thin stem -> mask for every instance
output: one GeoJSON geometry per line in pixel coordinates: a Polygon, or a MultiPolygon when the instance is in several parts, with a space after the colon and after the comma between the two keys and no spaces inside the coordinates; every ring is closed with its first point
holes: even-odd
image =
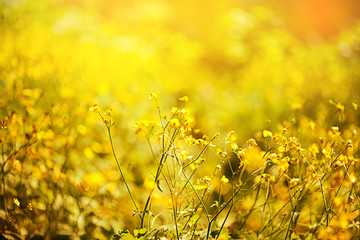
{"type": "Polygon", "coordinates": [[[161,155],[161,158],[158,167],[157,172],[155,176],[154,183],[154,185],[151,190],[147,199],[144,209],[142,213],[141,224],[141,228],[143,228],[144,224],[144,220],[146,212],[148,211],[148,207],[150,203],[151,199],[151,197],[155,189],[155,185],[156,185],[161,173],[162,173],[162,169],[163,165],[166,160],[168,155],[167,155],[166,151],[167,152],[169,148],[161,155]]]}
{"type": "Polygon", "coordinates": [[[173,191],[171,194],[172,200],[173,210],[173,214],[175,226],[176,232],[176,239],[179,239],[178,221],[177,220],[177,203],[176,196],[175,198],[173,191]]]}
{"type": "Polygon", "coordinates": [[[216,137],[213,137],[200,152],[196,158],[184,166],[182,168],[184,169],[191,165],[193,163],[197,161],[208,148],[212,142],[215,138],[216,137]]]}
{"type": "Polygon", "coordinates": [[[124,182],[128,192],[132,200],[134,206],[137,212],[139,211],[135,201],[128,185],[124,175],[120,166],[119,162],[117,158],[113,144],[110,128],[111,127],[107,127],[109,138],[111,145],[113,155],[117,164],[118,169],[122,178],[124,182]]]}
{"type": "Polygon", "coordinates": [[[218,239],[220,235],[223,228],[224,227],[227,220],[234,205],[233,203],[232,203],[228,211],[222,224],[220,228],[217,236],[216,239],[218,239]]]}

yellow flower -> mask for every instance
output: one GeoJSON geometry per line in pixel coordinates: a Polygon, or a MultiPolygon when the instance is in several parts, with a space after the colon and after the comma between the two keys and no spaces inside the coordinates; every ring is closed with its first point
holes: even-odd
{"type": "Polygon", "coordinates": [[[236,152],[238,148],[239,148],[237,144],[235,143],[231,143],[230,147],[231,145],[231,151],[235,152],[235,150],[236,152]]]}
{"type": "Polygon", "coordinates": [[[356,174],[355,176],[354,172],[351,172],[349,178],[350,178],[350,182],[353,184],[357,181],[356,174]]]}
{"type": "Polygon", "coordinates": [[[271,132],[267,130],[263,130],[263,137],[267,138],[268,137],[272,137],[272,133],[271,132]]]}
{"type": "Polygon", "coordinates": [[[282,153],[285,152],[289,151],[288,150],[288,145],[286,144],[282,144],[284,145],[280,145],[278,148],[278,151],[282,153]]]}
{"type": "Polygon", "coordinates": [[[0,128],[6,129],[9,121],[8,117],[4,117],[6,118],[0,119],[0,128]]]}
{"type": "Polygon", "coordinates": [[[160,93],[158,92],[151,92],[149,95],[149,99],[151,100],[152,99],[157,100],[158,97],[160,93]]]}
{"type": "Polygon", "coordinates": [[[11,162],[11,165],[14,169],[15,170],[18,172],[21,172],[23,168],[23,166],[21,162],[19,160],[15,159],[11,162]]]}
{"type": "Polygon", "coordinates": [[[340,136],[341,132],[340,134],[339,127],[335,126],[332,126],[330,131],[328,133],[330,137],[334,138],[340,136]]]}
{"type": "Polygon", "coordinates": [[[110,127],[111,120],[107,118],[104,118],[103,123],[108,127],[110,127]]]}
{"type": "Polygon", "coordinates": [[[29,204],[25,207],[29,210],[32,211],[33,207],[32,209],[32,204],[31,203],[27,203],[29,204]]]}
{"type": "Polygon", "coordinates": [[[333,199],[333,203],[335,208],[338,208],[344,204],[344,202],[342,198],[337,196],[338,197],[336,197],[333,199]]]}
{"type": "Polygon", "coordinates": [[[180,127],[180,123],[178,119],[171,119],[169,124],[170,126],[171,127],[175,129],[180,127]]]}
{"type": "Polygon", "coordinates": [[[313,130],[315,129],[315,122],[314,121],[310,121],[309,123],[309,127],[313,130]]]}
{"type": "Polygon", "coordinates": [[[223,151],[219,148],[217,148],[217,153],[219,156],[224,158],[225,156],[226,158],[227,153],[223,151]]]}
{"type": "Polygon", "coordinates": [[[97,104],[95,104],[88,109],[93,112],[98,112],[99,110],[99,108],[97,104]]]}
{"type": "Polygon", "coordinates": [[[297,102],[293,103],[292,102],[291,106],[294,110],[298,110],[302,108],[302,105],[299,103],[295,103],[297,102]]]}
{"type": "Polygon", "coordinates": [[[202,180],[206,183],[209,183],[211,180],[212,179],[208,176],[204,176],[202,180]]]}
{"type": "Polygon", "coordinates": [[[19,207],[20,207],[20,203],[18,199],[16,198],[14,198],[13,201],[13,203],[19,207]]]}
{"type": "Polygon", "coordinates": [[[339,103],[337,103],[336,106],[336,108],[342,112],[344,111],[344,105],[343,105],[339,103]]]}
{"type": "Polygon", "coordinates": [[[355,111],[357,111],[358,107],[358,106],[357,102],[353,101],[355,102],[352,102],[353,108],[354,106],[355,111]]]}
{"type": "Polygon", "coordinates": [[[237,133],[236,135],[235,131],[230,131],[228,134],[226,139],[230,141],[234,141],[232,142],[236,141],[237,137],[237,133]]]}
{"type": "Polygon", "coordinates": [[[179,151],[179,156],[181,160],[185,160],[189,158],[191,158],[191,155],[190,157],[188,151],[184,150],[180,151],[182,150],[179,151]]]}
{"type": "Polygon", "coordinates": [[[334,165],[334,168],[340,167],[344,165],[343,164],[340,160],[338,160],[334,163],[333,167],[334,165]]]}
{"type": "Polygon", "coordinates": [[[221,182],[225,183],[229,182],[229,179],[227,178],[223,175],[221,178],[221,182]]]}
{"type": "Polygon", "coordinates": [[[293,178],[290,180],[289,187],[291,188],[295,187],[298,183],[299,182],[299,178],[293,178]]]}
{"type": "Polygon", "coordinates": [[[106,182],[106,178],[105,177],[102,173],[96,172],[88,172],[90,173],[86,173],[83,177],[84,182],[90,186],[94,186],[96,187],[106,182]]]}
{"type": "Polygon", "coordinates": [[[189,98],[187,96],[183,96],[185,97],[179,98],[180,103],[181,102],[185,102],[184,103],[188,102],[189,98]]]}
{"type": "Polygon", "coordinates": [[[309,150],[309,151],[312,155],[313,156],[315,157],[317,154],[318,152],[319,154],[319,149],[317,145],[314,143],[308,148],[309,150]]]}
{"type": "Polygon", "coordinates": [[[177,113],[179,110],[177,107],[172,107],[171,112],[173,114],[177,113]]]}
{"type": "Polygon", "coordinates": [[[278,171],[279,169],[279,174],[281,174],[285,172],[289,167],[289,164],[286,162],[282,162],[280,165],[278,171]]]}
{"type": "Polygon", "coordinates": [[[184,125],[190,125],[193,121],[193,119],[189,116],[185,116],[183,121],[184,123],[184,125]]]}
{"type": "Polygon", "coordinates": [[[271,162],[277,164],[279,163],[277,154],[275,153],[273,153],[268,156],[270,157],[268,157],[271,162]]]}
{"type": "Polygon", "coordinates": [[[165,120],[166,120],[167,116],[167,114],[163,113],[161,113],[161,118],[165,120]]]}
{"type": "Polygon", "coordinates": [[[147,129],[151,129],[150,130],[155,127],[156,123],[154,121],[144,120],[140,120],[136,122],[135,123],[133,127],[135,130],[135,134],[141,137],[145,136],[147,132],[147,129]]]}
{"type": "Polygon", "coordinates": [[[329,152],[324,148],[322,151],[322,152],[327,159],[331,159],[331,153],[329,152]]]}
{"type": "Polygon", "coordinates": [[[256,141],[252,138],[246,141],[246,146],[247,144],[248,148],[251,148],[257,146],[257,145],[256,141]]]}
{"type": "Polygon", "coordinates": [[[312,172],[311,177],[313,181],[319,181],[317,180],[321,179],[321,175],[314,173],[313,174],[312,172]]]}
{"type": "Polygon", "coordinates": [[[239,159],[242,159],[245,155],[245,150],[240,148],[239,148],[236,150],[236,154],[239,159]]]}
{"type": "Polygon", "coordinates": [[[110,117],[112,113],[112,109],[111,108],[106,111],[104,113],[106,116],[110,117]]]}
{"type": "Polygon", "coordinates": [[[193,129],[193,133],[198,134],[202,131],[201,130],[197,128],[198,129],[193,129]]]}
{"type": "Polygon", "coordinates": [[[335,106],[336,108],[342,112],[344,111],[344,105],[343,105],[340,103],[336,103],[332,100],[329,100],[329,102],[330,104],[335,106]]]}
{"type": "Polygon", "coordinates": [[[275,177],[265,173],[261,175],[263,176],[261,177],[263,177],[265,182],[274,182],[275,181],[275,177]]]}

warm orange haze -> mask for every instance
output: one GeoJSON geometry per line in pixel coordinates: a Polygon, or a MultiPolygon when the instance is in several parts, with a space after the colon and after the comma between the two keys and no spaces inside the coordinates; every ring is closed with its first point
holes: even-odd
{"type": "Polygon", "coordinates": [[[308,39],[315,35],[318,35],[323,38],[330,39],[340,33],[345,29],[350,27],[357,22],[360,15],[360,2],[353,0],[345,0],[341,1],[337,0],[295,0],[291,1],[282,0],[272,3],[278,8],[279,12],[284,18],[286,24],[291,31],[295,33],[297,37],[304,39],[308,39]]]}
{"type": "Polygon", "coordinates": [[[356,0],[231,1],[176,1],[154,0],[135,1],[95,0],[88,1],[52,0],[0,0],[0,218],[0,234],[3,239],[180,239],[358,239],[360,235],[359,161],[360,23],[360,5],[356,0]]]}

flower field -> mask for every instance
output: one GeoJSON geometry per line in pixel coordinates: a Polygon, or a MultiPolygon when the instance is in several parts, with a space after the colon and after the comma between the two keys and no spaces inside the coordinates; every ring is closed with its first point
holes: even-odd
{"type": "Polygon", "coordinates": [[[85,0],[0,0],[0,238],[5,239],[162,239],[196,240],[205,239],[358,239],[360,235],[360,154],[359,149],[360,129],[360,5],[352,0],[324,2],[320,0],[268,1],[263,0],[183,1],[147,0],[139,1],[85,0]]]}

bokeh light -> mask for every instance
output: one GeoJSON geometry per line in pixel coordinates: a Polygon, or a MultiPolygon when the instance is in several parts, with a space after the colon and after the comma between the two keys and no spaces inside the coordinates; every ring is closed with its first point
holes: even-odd
{"type": "MultiPolygon", "coordinates": [[[[105,110],[111,108],[114,125],[112,129],[114,145],[120,162],[139,203],[144,206],[148,192],[152,189],[155,168],[153,155],[146,141],[136,136],[133,123],[143,119],[159,120],[156,105],[147,99],[150,92],[160,92],[159,103],[162,113],[169,113],[180,97],[187,96],[193,128],[195,137],[219,135],[223,141],[232,129],[237,133],[235,143],[244,147],[249,139],[254,138],[260,144],[244,154],[250,160],[249,167],[253,172],[265,162],[259,157],[265,151],[264,129],[275,134],[288,125],[313,157],[319,156],[322,150],[317,148],[321,137],[334,132],[333,126],[339,126],[344,141],[348,139],[356,140],[359,118],[358,107],[360,87],[360,4],[357,0],[301,0],[257,1],[241,0],[206,1],[194,0],[173,1],[157,0],[132,1],[100,0],[0,0],[0,141],[2,148],[2,177],[0,191],[0,234],[10,231],[30,239],[36,235],[51,237],[63,234],[101,239],[109,238],[120,229],[137,229],[138,219],[132,216],[133,206],[119,176],[105,128],[97,115],[87,111],[94,104],[105,110]]],[[[154,208],[160,212],[165,208],[161,193],[157,192],[154,196],[154,208]]],[[[249,231],[260,231],[255,210],[247,225],[249,231]]],[[[245,199],[237,213],[251,209],[250,196],[245,199]]],[[[166,225],[170,218],[160,214],[155,225],[166,225]]],[[[294,176],[289,184],[296,187],[300,176],[294,176]]],[[[221,171],[229,178],[229,166],[221,171]]],[[[280,203],[286,201],[274,190],[280,203]]],[[[218,182],[228,182],[219,176],[218,182]]],[[[217,165],[212,159],[209,166],[217,165]]],[[[189,153],[182,152],[186,160],[189,153]]],[[[330,146],[321,143],[325,150],[330,146]]],[[[230,218],[236,223],[236,216],[230,218]]],[[[319,233],[326,235],[326,229],[319,233]]],[[[285,188],[282,184],[277,190],[285,188]]]]}

